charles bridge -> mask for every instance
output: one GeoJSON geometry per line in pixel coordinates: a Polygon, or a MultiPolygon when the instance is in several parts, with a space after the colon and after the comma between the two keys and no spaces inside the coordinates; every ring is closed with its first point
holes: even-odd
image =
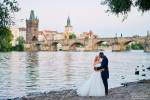
{"type": "Polygon", "coordinates": [[[24,44],[26,52],[27,51],[56,51],[57,49],[57,45],[59,42],[62,46],[62,51],[75,51],[78,44],[82,44],[85,51],[96,51],[98,50],[98,46],[103,42],[107,42],[112,48],[112,51],[126,51],[126,46],[131,42],[135,42],[135,41],[140,43],[144,48],[145,53],[146,52],[150,52],[150,33],[148,33],[147,36],[143,37],[121,37],[117,38],[119,37],[111,38],[97,38],[91,39],[93,38],[89,39],[67,39],[59,40],[43,41],[39,41],[35,42],[35,41],[29,44],[29,43],[24,44]]]}

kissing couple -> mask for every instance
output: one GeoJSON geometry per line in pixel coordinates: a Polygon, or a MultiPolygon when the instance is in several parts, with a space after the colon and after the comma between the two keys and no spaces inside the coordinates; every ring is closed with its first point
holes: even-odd
{"type": "Polygon", "coordinates": [[[100,52],[98,57],[97,55],[95,58],[93,68],[94,66],[94,71],[90,77],[88,81],[87,81],[77,90],[77,94],[80,96],[103,96],[108,95],[108,81],[109,75],[108,64],[108,60],[106,56],[105,56],[103,52],[100,52]]]}

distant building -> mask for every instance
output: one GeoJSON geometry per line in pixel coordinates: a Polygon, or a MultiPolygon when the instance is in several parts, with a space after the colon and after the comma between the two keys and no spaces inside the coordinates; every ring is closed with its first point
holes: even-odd
{"type": "Polygon", "coordinates": [[[72,28],[71,24],[70,23],[70,17],[68,15],[67,24],[65,27],[65,32],[67,32],[71,33],[73,31],[72,28]]]}
{"type": "Polygon", "coordinates": [[[76,35],[76,39],[80,39],[80,36],[81,34],[77,32],[73,33],[76,35]]]}
{"type": "Polygon", "coordinates": [[[38,41],[44,41],[45,39],[44,32],[42,31],[38,31],[38,41]]]}
{"type": "Polygon", "coordinates": [[[43,32],[46,40],[54,40],[54,35],[59,33],[57,31],[53,31],[45,30],[43,32]]]}
{"type": "Polygon", "coordinates": [[[11,43],[12,43],[12,46],[14,46],[18,45],[18,41],[15,40],[19,37],[19,29],[15,28],[10,28],[12,32],[12,33],[14,36],[14,37],[11,43]]]}
{"type": "Polygon", "coordinates": [[[89,38],[89,39],[93,38],[97,38],[96,34],[95,36],[94,34],[90,29],[90,32],[84,32],[81,34],[80,35],[80,39],[85,39],[89,38]]]}
{"type": "Polygon", "coordinates": [[[63,38],[63,33],[56,33],[58,34],[54,34],[54,40],[62,40],[63,38]]]}
{"type": "Polygon", "coordinates": [[[132,36],[134,37],[138,37],[140,36],[136,34],[134,35],[132,36]]]}
{"type": "Polygon", "coordinates": [[[82,32],[84,33],[80,34],[80,39],[84,39],[89,38],[88,33],[89,32],[82,32]]]}
{"type": "Polygon", "coordinates": [[[57,45],[57,51],[62,51],[62,46],[59,42],[57,45]]]}
{"type": "Polygon", "coordinates": [[[19,28],[19,36],[24,38],[25,42],[26,40],[26,28],[19,28]]]}
{"type": "Polygon", "coordinates": [[[31,9],[30,18],[26,20],[26,42],[29,43],[35,42],[38,41],[38,29],[39,19],[36,17],[35,19],[34,11],[32,10],[31,9]]]}

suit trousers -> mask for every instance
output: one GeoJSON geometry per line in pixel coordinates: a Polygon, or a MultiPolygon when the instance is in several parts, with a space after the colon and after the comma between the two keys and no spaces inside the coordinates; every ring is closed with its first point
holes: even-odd
{"type": "Polygon", "coordinates": [[[105,89],[105,93],[108,93],[108,79],[102,78],[104,85],[105,89]]]}

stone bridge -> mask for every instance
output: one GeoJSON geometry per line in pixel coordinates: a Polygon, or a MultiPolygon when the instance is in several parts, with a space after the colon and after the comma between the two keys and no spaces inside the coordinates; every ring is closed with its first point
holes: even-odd
{"type": "Polygon", "coordinates": [[[103,42],[107,42],[112,48],[112,51],[126,51],[126,46],[131,42],[138,42],[144,47],[144,51],[146,52],[150,52],[150,34],[148,33],[149,34],[145,37],[130,37],[114,38],[102,38],[86,39],[69,39],[59,40],[55,40],[39,42],[34,42],[31,44],[25,44],[25,50],[38,51],[56,51],[57,49],[57,45],[58,43],[62,45],[62,50],[65,51],[75,51],[78,44],[82,44],[85,51],[94,51],[98,50],[98,46],[103,42]]]}

